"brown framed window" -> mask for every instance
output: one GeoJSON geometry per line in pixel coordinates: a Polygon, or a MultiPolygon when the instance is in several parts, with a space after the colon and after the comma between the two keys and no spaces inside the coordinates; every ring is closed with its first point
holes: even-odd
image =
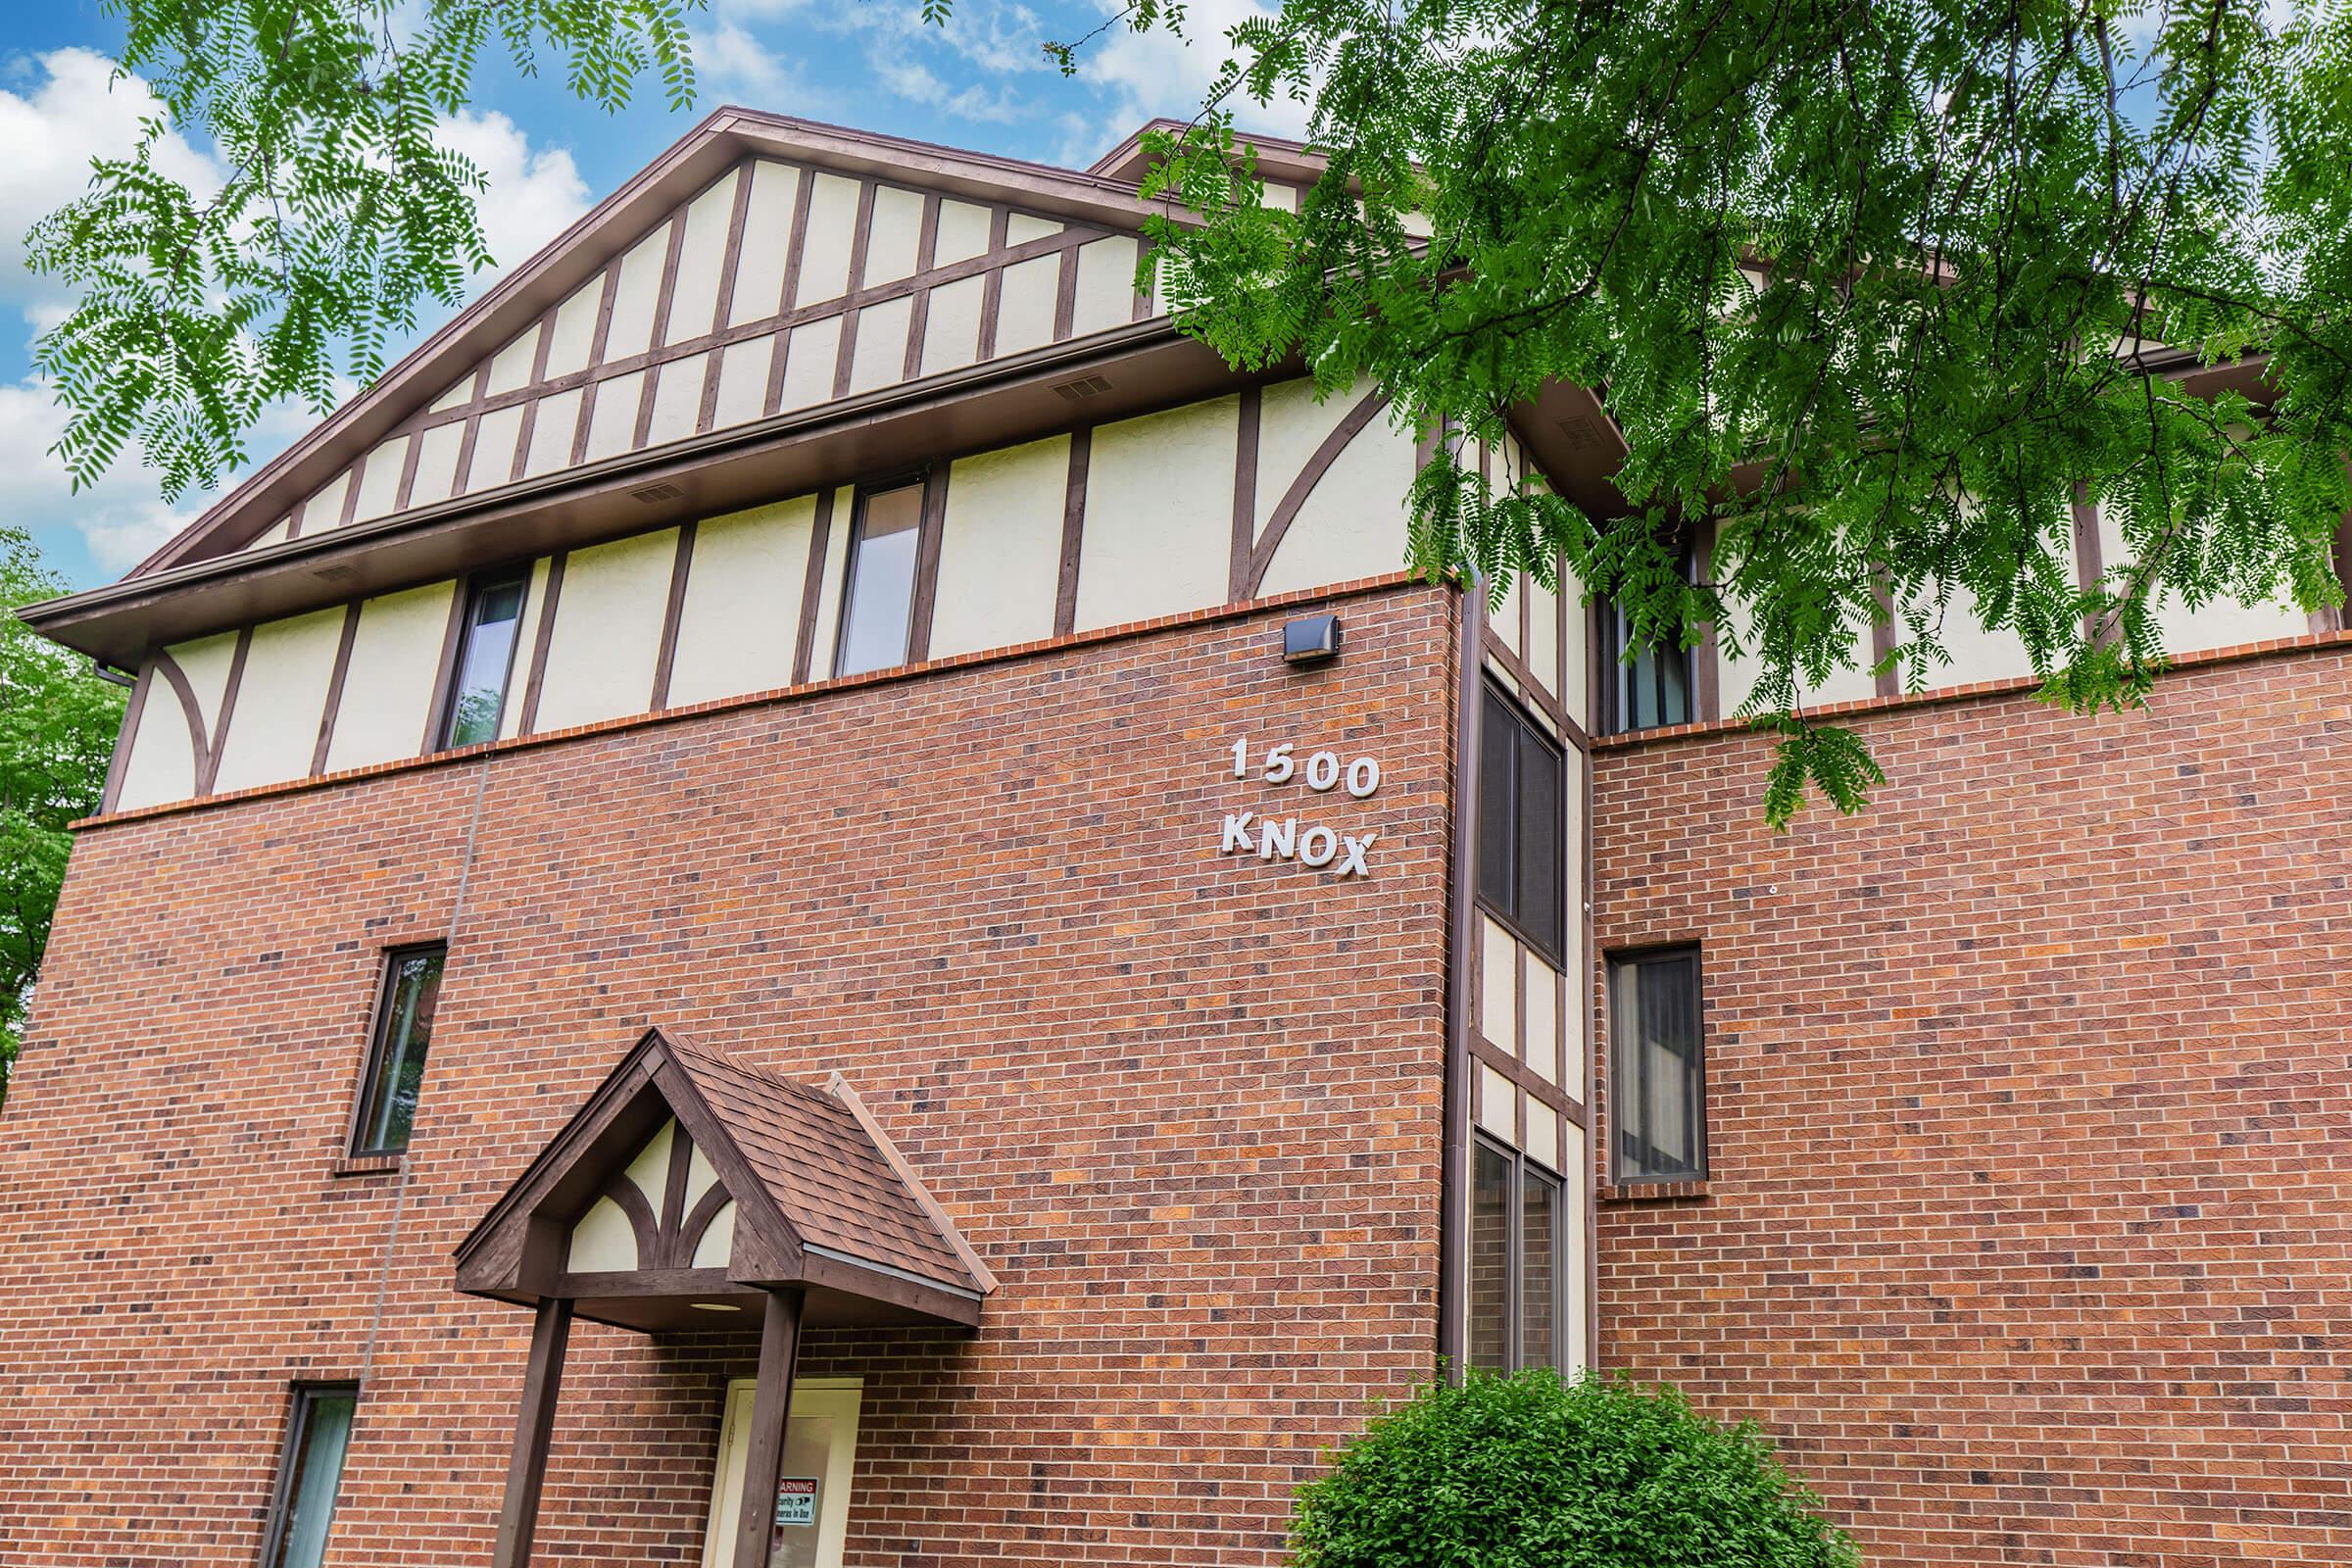
{"type": "Polygon", "coordinates": [[[1490,684],[1485,690],[1480,738],[1477,891],[1480,903],[1557,966],[1564,964],[1564,840],[1565,761],[1563,750],[1502,692],[1490,684]]]}
{"type": "Polygon", "coordinates": [[[1698,949],[1685,948],[1627,956],[1612,960],[1610,986],[1609,1109],[1614,1179],[1623,1184],[1703,1180],[1707,1172],[1702,1004],[1698,949]]]}
{"type": "Polygon", "coordinates": [[[354,1384],[296,1385],[265,1541],[262,1568],[318,1568],[323,1560],[356,1411],[358,1389],[354,1384]]]}
{"type": "Polygon", "coordinates": [[[519,571],[477,578],[470,584],[447,704],[440,723],[440,747],[461,747],[497,738],[514,664],[519,628],[528,586],[528,573],[519,571]]]}
{"type": "Polygon", "coordinates": [[[1562,1179],[1518,1152],[1481,1137],[1474,1147],[1470,1205],[1467,1352],[1472,1367],[1500,1372],[1566,1364],[1566,1305],[1570,1285],[1563,1275],[1570,1250],[1566,1244],[1567,1202],[1562,1179]]]}
{"type": "Polygon", "coordinates": [[[924,486],[919,479],[858,493],[848,556],[848,571],[834,673],[850,675],[906,663],[908,654],[924,486]]]}
{"type": "MultiPolygon", "coordinates": [[[[1601,730],[1605,733],[1618,733],[1692,722],[1696,716],[1693,694],[1695,683],[1693,653],[1676,642],[1658,644],[1627,654],[1634,642],[1632,622],[1612,602],[1599,605],[1601,730]]],[[[1694,570],[1694,556],[1686,551],[1682,573],[1689,579],[1694,570]]]]}
{"type": "Polygon", "coordinates": [[[396,950],[387,955],[351,1143],[353,1155],[398,1154],[408,1149],[424,1071],[446,950],[436,945],[396,950]]]}

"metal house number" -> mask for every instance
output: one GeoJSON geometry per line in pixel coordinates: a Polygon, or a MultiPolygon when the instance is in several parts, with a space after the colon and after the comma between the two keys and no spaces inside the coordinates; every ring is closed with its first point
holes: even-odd
{"type": "MultiPolygon", "coordinates": [[[[1338,878],[1369,878],[1368,855],[1378,833],[1347,834],[1317,822],[1301,826],[1298,816],[1272,817],[1249,810],[1224,814],[1220,854],[1254,855],[1262,860],[1293,859],[1312,869],[1331,868],[1338,878]]],[[[1344,762],[1337,753],[1320,749],[1300,759],[1293,742],[1281,742],[1254,753],[1250,738],[1242,737],[1231,744],[1232,777],[1247,780],[1254,771],[1261,781],[1274,787],[1299,783],[1308,791],[1327,796],[1340,789],[1355,800],[1368,800],[1377,792],[1382,778],[1379,760],[1365,755],[1344,762]]]]}

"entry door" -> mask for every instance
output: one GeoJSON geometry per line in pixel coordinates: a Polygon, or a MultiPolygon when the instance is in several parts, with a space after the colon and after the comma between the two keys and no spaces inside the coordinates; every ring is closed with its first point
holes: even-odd
{"type": "MultiPolygon", "coordinates": [[[[769,1568],[842,1568],[860,1396],[857,1379],[808,1379],[794,1382],[779,1487],[779,1508],[769,1568]]],[[[747,1451],[753,1427],[756,1381],[744,1378],[728,1385],[714,1474],[713,1493],[703,1568],[732,1568],[734,1540],[741,1514],[747,1451]]]]}

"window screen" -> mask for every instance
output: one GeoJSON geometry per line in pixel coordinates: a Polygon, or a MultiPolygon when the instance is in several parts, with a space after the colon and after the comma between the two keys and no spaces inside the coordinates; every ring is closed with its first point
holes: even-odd
{"type": "Polygon", "coordinates": [[[1563,839],[1564,753],[1507,698],[1490,686],[1484,697],[1479,783],[1478,892],[1482,904],[1558,965],[1564,956],[1563,839]]]}

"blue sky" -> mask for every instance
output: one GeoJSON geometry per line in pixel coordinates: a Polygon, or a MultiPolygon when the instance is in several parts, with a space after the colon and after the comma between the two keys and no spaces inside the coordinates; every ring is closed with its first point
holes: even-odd
{"type": "MultiPolygon", "coordinates": [[[[521,260],[720,103],[736,103],[1023,158],[1085,165],[1154,114],[1190,114],[1218,62],[1223,29],[1252,11],[1250,0],[1196,0],[1189,10],[1195,45],[1113,29],[1089,48],[1080,76],[1063,78],[1038,46],[1084,35],[1108,14],[1101,0],[960,0],[947,28],[925,27],[910,0],[711,0],[695,21],[704,90],[694,110],[669,113],[650,89],[637,107],[610,118],[580,105],[556,79],[524,80],[500,64],[480,80],[473,111],[448,133],[491,177],[483,212],[493,254],[502,267],[521,260]]],[[[91,156],[126,149],[145,102],[142,83],[107,81],[121,26],[86,0],[12,10],[0,61],[0,514],[31,530],[50,563],[77,588],[113,580],[203,508],[204,496],[168,506],[133,453],[95,488],[74,496],[47,447],[64,419],[27,367],[30,340],[66,304],[57,284],[23,268],[22,235],[30,222],[79,190],[91,156]]],[[[314,421],[307,410],[284,410],[253,443],[257,462],[314,421]]],[[[185,145],[172,150],[183,177],[201,177],[209,150],[185,145]]],[[[1254,117],[1266,131],[1297,132],[1295,117],[1279,111],[1254,117]]]]}

